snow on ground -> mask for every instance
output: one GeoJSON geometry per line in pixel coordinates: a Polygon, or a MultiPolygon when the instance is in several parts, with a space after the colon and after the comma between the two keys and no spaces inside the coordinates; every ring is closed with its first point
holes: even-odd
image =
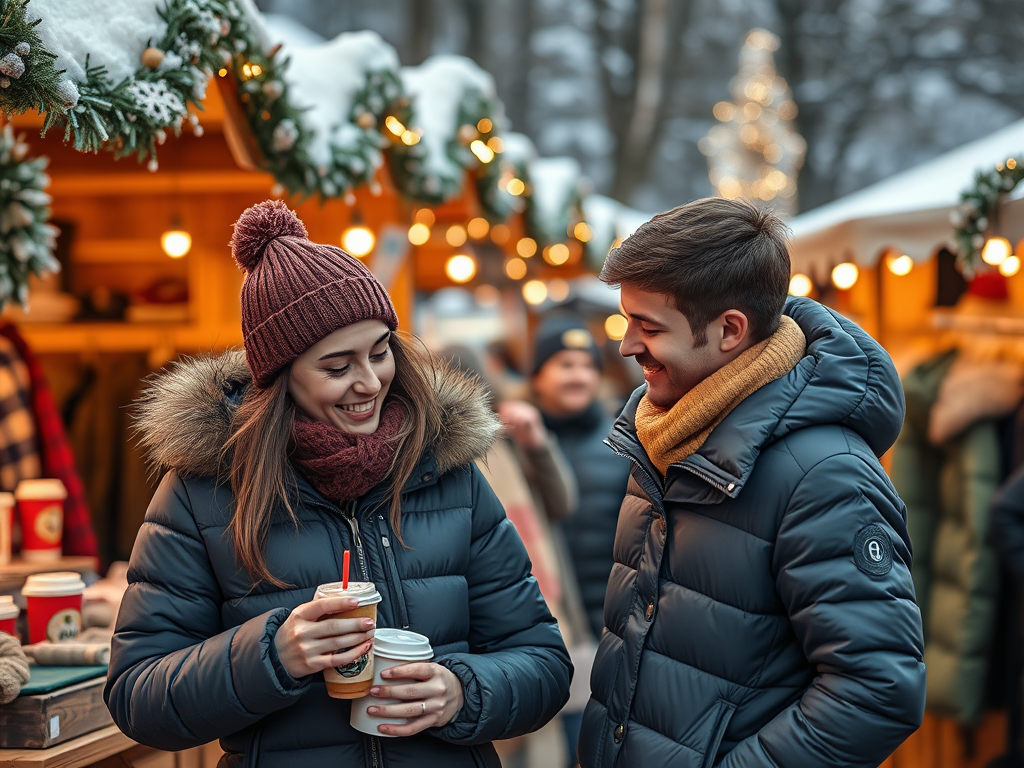
{"type": "Polygon", "coordinates": [[[42,19],[36,29],[47,50],[58,56],[55,64],[58,70],[66,68],[69,77],[77,82],[84,82],[86,56],[90,54],[90,66],[103,65],[115,83],[134,74],[141,66],[141,55],[150,40],[158,40],[166,32],[166,26],[157,13],[158,3],[151,0],[33,0],[27,7],[28,17],[42,19]]]}
{"type": "MultiPolygon", "coordinates": [[[[429,58],[419,66],[403,68],[401,73],[404,90],[413,99],[415,128],[422,130],[422,143],[426,151],[423,164],[424,172],[460,182],[464,170],[448,156],[448,142],[458,131],[459,109],[466,92],[475,89],[488,98],[495,98],[495,87],[493,77],[468,58],[450,55],[438,55],[429,58]]],[[[503,113],[491,117],[498,126],[503,120],[503,113]]]]}
{"type": "MultiPolygon", "coordinates": [[[[398,72],[399,62],[396,51],[375,32],[363,31],[341,34],[332,40],[315,47],[283,48],[279,55],[290,56],[291,62],[283,75],[289,86],[291,99],[297,108],[309,108],[302,116],[303,123],[315,133],[310,145],[311,156],[317,165],[327,165],[331,159],[330,147],[332,143],[342,147],[352,146],[362,131],[349,121],[353,98],[365,85],[368,73],[389,70],[398,72]]],[[[275,32],[272,27],[267,31],[273,38],[275,32]]]]}

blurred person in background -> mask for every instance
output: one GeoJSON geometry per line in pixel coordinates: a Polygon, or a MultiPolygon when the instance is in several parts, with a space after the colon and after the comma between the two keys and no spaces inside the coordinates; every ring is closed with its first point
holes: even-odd
{"type": "Polygon", "coordinates": [[[576,748],[583,711],[590,694],[589,683],[591,667],[603,626],[603,604],[613,561],[613,547],[619,509],[624,497],[629,476],[630,461],[616,454],[604,444],[614,422],[598,398],[602,382],[603,361],[600,349],[581,317],[570,313],[558,312],[544,317],[535,335],[531,379],[533,393],[546,427],[554,434],[574,473],[580,492],[580,502],[576,513],[560,522],[559,528],[571,559],[572,569],[587,617],[587,633],[583,636],[576,635],[568,645],[576,671],[569,701],[562,713],[571,765],[576,765],[576,748]]]}
{"type": "MultiPolygon", "coordinates": [[[[535,406],[520,400],[502,400],[500,390],[494,383],[492,371],[504,369],[501,360],[488,359],[466,345],[450,345],[440,355],[458,369],[479,379],[489,394],[492,405],[505,426],[505,439],[493,443],[487,453],[476,462],[523,541],[532,563],[532,572],[568,646],[573,647],[573,638],[589,635],[586,617],[566,557],[553,536],[550,523],[567,520],[577,507],[578,494],[575,476],[552,435],[545,427],[540,413],[535,406]]],[[[527,736],[495,743],[505,768],[527,768],[527,736]]],[[[589,696],[589,689],[584,678],[583,684],[589,696]]]]}

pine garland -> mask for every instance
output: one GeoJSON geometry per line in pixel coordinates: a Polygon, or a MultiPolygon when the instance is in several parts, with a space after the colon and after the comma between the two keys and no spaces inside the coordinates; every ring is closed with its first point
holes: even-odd
{"type": "Polygon", "coordinates": [[[998,164],[995,169],[976,173],[974,185],[961,193],[961,203],[950,213],[950,221],[954,228],[953,249],[957,256],[957,264],[966,277],[971,277],[977,269],[981,260],[981,252],[986,239],[986,232],[997,216],[1002,196],[1013,190],[1024,177],[1024,159],[1010,158],[1004,163],[998,164]]]}
{"type": "Polygon", "coordinates": [[[27,308],[29,275],[42,276],[47,273],[59,271],[60,266],[53,254],[59,231],[49,223],[51,197],[44,191],[50,180],[45,171],[48,161],[47,157],[29,158],[27,145],[20,136],[16,138],[9,123],[0,133],[0,308],[13,298],[27,308]]]}

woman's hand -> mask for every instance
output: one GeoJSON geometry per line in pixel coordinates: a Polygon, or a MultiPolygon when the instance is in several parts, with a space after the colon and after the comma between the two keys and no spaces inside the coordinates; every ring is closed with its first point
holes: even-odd
{"type": "Polygon", "coordinates": [[[411,718],[405,725],[383,724],[378,726],[379,731],[388,735],[401,737],[410,736],[432,727],[440,727],[449,723],[463,705],[463,692],[461,682],[452,672],[439,664],[426,662],[395,666],[381,672],[381,678],[396,680],[395,685],[375,686],[370,689],[370,695],[379,698],[400,700],[400,704],[370,706],[367,710],[371,716],[394,718],[411,718]]]}
{"type": "Polygon", "coordinates": [[[334,614],[351,611],[358,606],[358,599],[345,597],[319,599],[297,606],[277,631],[274,641],[281,664],[292,677],[297,679],[331,667],[349,664],[368,651],[372,644],[374,621],[369,618],[322,618],[334,614]]]}
{"type": "Polygon", "coordinates": [[[497,411],[512,440],[527,449],[537,450],[543,447],[547,439],[547,434],[540,411],[532,404],[522,401],[504,401],[497,406],[497,411]]]}

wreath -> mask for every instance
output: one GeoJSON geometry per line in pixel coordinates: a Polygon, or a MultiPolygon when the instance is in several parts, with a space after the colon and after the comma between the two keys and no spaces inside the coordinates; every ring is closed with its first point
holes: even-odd
{"type": "Polygon", "coordinates": [[[53,254],[59,229],[48,223],[50,217],[50,195],[44,191],[51,181],[45,171],[48,161],[46,157],[29,158],[27,145],[21,136],[16,136],[8,123],[0,133],[0,307],[13,298],[27,307],[30,274],[40,277],[48,273],[59,271],[60,266],[53,254]]]}
{"type": "Polygon", "coordinates": [[[981,252],[986,241],[986,232],[997,220],[1001,198],[1015,188],[1024,177],[1024,162],[1011,157],[1004,163],[999,163],[994,170],[977,172],[973,186],[962,192],[960,202],[950,215],[950,221],[953,227],[953,249],[957,257],[957,264],[966,277],[972,277],[981,261],[981,252]]]}

